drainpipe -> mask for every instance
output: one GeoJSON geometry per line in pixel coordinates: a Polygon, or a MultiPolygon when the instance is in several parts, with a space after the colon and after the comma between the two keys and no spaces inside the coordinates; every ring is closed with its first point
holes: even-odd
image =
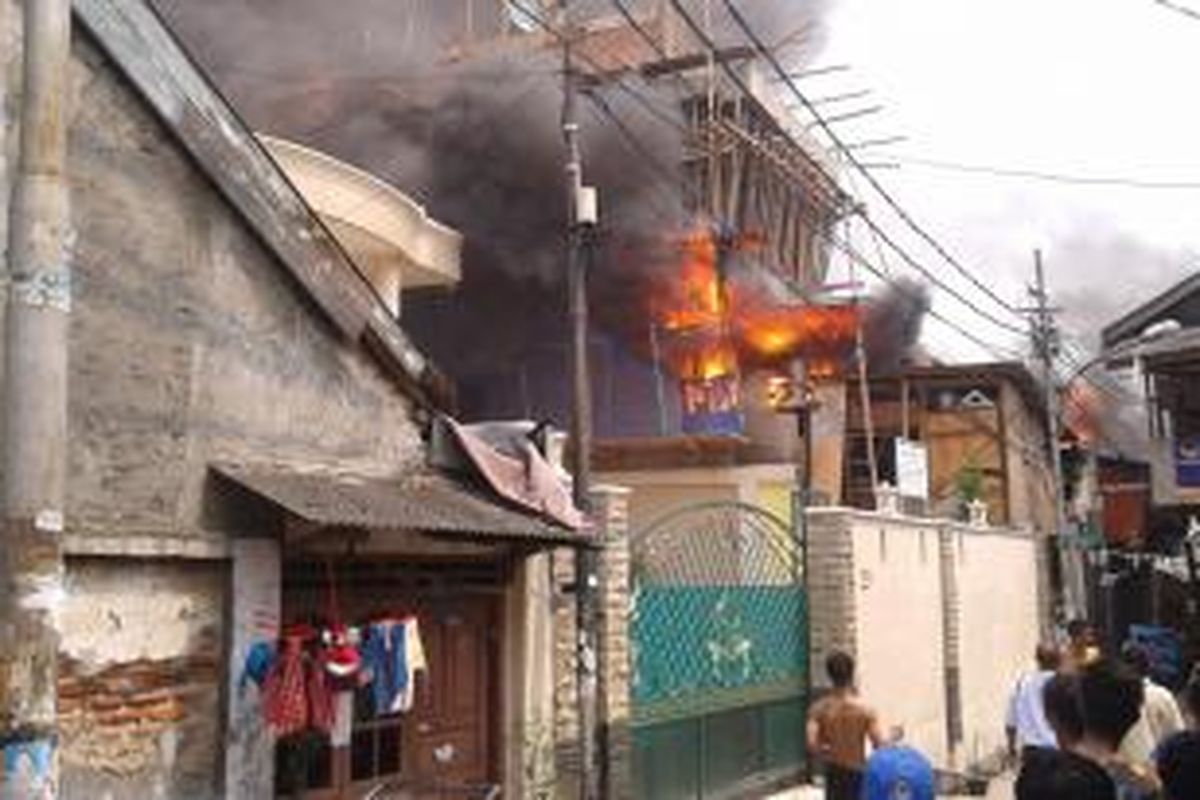
{"type": "Polygon", "coordinates": [[[57,658],[59,634],[56,618],[62,592],[63,566],[61,548],[66,476],[67,401],[67,344],[69,305],[69,197],[65,173],[71,13],[70,0],[38,0],[24,3],[24,85],[20,108],[20,150],[12,196],[4,358],[4,541],[0,553],[0,602],[4,611],[0,628],[0,747],[4,748],[0,797],[57,797],[57,658]]]}

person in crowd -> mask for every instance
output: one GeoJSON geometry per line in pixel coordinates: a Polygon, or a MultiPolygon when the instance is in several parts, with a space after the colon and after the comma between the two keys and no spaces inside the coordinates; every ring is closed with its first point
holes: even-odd
{"type": "Polygon", "coordinates": [[[1131,762],[1121,756],[1119,750],[1122,741],[1139,720],[1144,696],[1144,687],[1141,677],[1120,661],[1101,659],[1084,666],[1078,673],[1078,692],[1083,723],[1083,737],[1071,747],[1074,752],[1090,759],[1106,770],[1114,782],[1119,800],[1138,800],[1154,796],[1159,787],[1154,771],[1143,764],[1131,762]]]}
{"type": "Polygon", "coordinates": [[[1009,759],[1015,762],[1020,747],[1021,752],[1029,748],[1056,747],[1055,733],[1046,718],[1044,702],[1044,690],[1047,684],[1054,676],[1060,661],[1060,652],[1052,645],[1043,643],[1038,645],[1035,653],[1036,669],[1021,676],[1016,683],[1009,701],[1006,722],[1006,731],[1009,759]]]}
{"type": "Polygon", "coordinates": [[[864,768],[861,800],[935,800],[935,785],[934,772],[930,761],[916,749],[902,745],[889,745],[876,750],[867,761],[864,768]]]}
{"type": "Polygon", "coordinates": [[[1046,684],[1043,690],[1043,705],[1047,721],[1055,735],[1057,747],[1062,750],[1069,751],[1083,738],[1084,732],[1081,704],[1077,676],[1059,673],[1053,676],[1046,684]]]}
{"type": "Polygon", "coordinates": [[[1042,698],[1046,719],[1055,736],[1057,748],[1030,748],[1023,753],[1015,788],[1016,800],[1116,800],[1116,786],[1104,768],[1073,750],[1084,739],[1084,727],[1078,675],[1058,673],[1052,676],[1045,684],[1042,698]]]}
{"type": "Polygon", "coordinates": [[[1129,763],[1150,767],[1155,749],[1169,736],[1184,729],[1184,722],[1178,704],[1170,691],[1151,680],[1151,663],[1149,655],[1145,648],[1131,640],[1123,645],[1120,660],[1142,679],[1144,698],[1139,719],[1121,743],[1120,754],[1129,763]]]}
{"type": "Polygon", "coordinates": [[[1197,665],[1183,691],[1182,698],[1184,710],[1188,717],[1191,730],[1200,730],[1200,665],[1197,665]]]}
{"type": "Polygon", "coordinates": [[[812,706],[807,725],[807,741],[809,752],[825,763],[826,800],[860,800],[863,769],[867,759],[866,744],[870,743],[873,748],[879,748],[884,742],[876,712],[859,698],[855,686],[855,664],[853,658],[845,652],[835,651],[827,658],[826,667],[833,691],[812,706]]]}
{"type": "Polygon", "coordinates": [[[1066,749],[1039,748],[1026,752],[1015,785],[1015,796],[1017,800],[1116,800],[1116,788],[1112,779],[1103,768],[1091,760],[1066,749]]]}
{"type": "Polygon", "coordinates": [[[1163,800],[1195,800],[1200,797],[1200,731],[1189,730],[1172,735],[1161,745],[1156,753],[1156,766],[1163,789],[1163,800]]]}
{"type": "Polygon", "coordinates": [[[1101,652],[1097,642],[1095,629],[1084,619],[1078,618],[1067,623],[1067,634],[1068,640],[1061,668],[1065,671],[1072,672],[1077,671],[1100,658],[1101,652]]]}

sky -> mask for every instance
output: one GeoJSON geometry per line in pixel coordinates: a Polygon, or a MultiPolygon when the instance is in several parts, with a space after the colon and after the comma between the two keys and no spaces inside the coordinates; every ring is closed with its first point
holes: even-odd
{"type": "MultiPolygon", "coordinates": [[[[811,98],[860,89],[872,89],[871,97],[845,104],[838,111],[882,103],[885,111],[837,126],[844,142],[903,135],[904,143],[857,152],[865,162],[902,161],[899,169],[877,169],[874,174],[953,255],[1013,306],[1026,306],[1025,285],[1032,277],[1032,250],[1042,249],[1049,285],[1068,331],[1093,346],[1100,327],[1200,267],[1200,107],[1192,83],[1200,71],[1200,21],[1148,0],[836,0],[828,16],[826,43],[814,64],[850,64],[851,70],[803,79],[801,86],[811,98]],[[1196,183],[1193,189],[1115,188],[1012,179],[929,168],[903,159],[914,159],[1076,175],[1196,183]]],[[[878,199],[863,191],[874,219],[903,238],[906,249],[951,285],[997,316],[1013,319],[902,228],[878,199]]],[[[936,291],[934,309],[984,338],[1005,347],[1021,343],[940,291],[936,291]]],[[[997,357],[930,319],[923,340],[935,354],[956,360],[997,357]]],[[[856,232],[856,246],[874,252],[865,232],[856,232]]]]}

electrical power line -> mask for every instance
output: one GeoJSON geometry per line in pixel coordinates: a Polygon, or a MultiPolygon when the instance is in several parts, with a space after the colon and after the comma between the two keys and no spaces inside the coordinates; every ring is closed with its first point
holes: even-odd
{"type": "MultiPolygon", "coordinates": [[[[862,219],[887,246],[898,254],[911,266],[933,283],[946,291],[977,314],[1003,328],[1020,333],[1025,331],[996,318],[942,282],[876,225],[871,219],[863,215],[862,219]]],[[[902,293],[910,294],[913,299],[923,299],[909,287],[877,268],[847,242],[843,242],[818,224],[815,229],[828,243],[854,259],[866,270],[902,293]]],[[[990,353],[1006,359],[1014,356],[1013,351],[1005,351],[935,310],[929,309],[929,316],[990,353]]],[[[562,42],[567,35],[558,30],[540,14],[531,9],[520,0],[511,0],[515,5],[542,29],[562,42]]],[[[807,153],[782,126],[778,126],[779,133],[785,137],[809,163],[832,183],[836,182],[826,169],[807,153]]],[[[672,0],[672,4],[708,49],[715,51],[715,43],[699,28],[694,19],[679,5],[678,0],[672,0]]],[[[618,76],[611,84],[623,90],[649,109],[653,109],[653,102],[625,84],[618,76]]],[[[720,61],[721,66],[747,97],[754,96],[739,75],[725,61],[720,61]]],[[[643,27],[639,25],[634,28],[661,54],[666,54],[643,27]]],[[[667,121],[679,130],[687,131],[686,126],[676,118],[668,117],[667,121]]],[[[580,59],[598,71],[602,71],[593,59],[581,55],[580,59]]],[[[618,0],[611,0],[619,10],[625,5],[618,0]]],[[[647,154],[643,148],[640,153],[644,158],[647,154]]],[[[625,132],[632,135],[626,127],[625,132]]]]}
{"type": "MultiPolygon", "coordinates": [[[[864,217],[867,224],[875,228],[888,247],[898,254],[907,264],[970,310],[998,327],[1017,333],[1024,334],[1024,329],[987,311],[933,274],[868,217],[864,217]]],[[[859,164],[852,154],[828,126],[823,124],[826,133],[832,137],[851,163],[864,175],[875,190],[887,199],[894,210],[939,251],[941,255],[952,263],[956,263],[951,255],[915,222],[866,169],[859,164]]],[[[807,107],[816,119],[823,120],[796,86],[795,82],[770,51],[753,32],[729,0],[724,0],[736,20],[752,39],[756,49],[768,59],[780,76],[807,107]]],[[[715,52],[715,43],[679,0],[671,0],[672,6],[705,47],[715,52]]],[[[804,156],[809,163],[830,182],[836,185],[837,181],[824,166],[811,157],[787,130],[778,125],[779,133],[804,156]]],[[[749,98],[755,96],[742,78],[729,64],[722,61],[721,66],[734,84],[749,98]]],[[[992,297],[1013,313],[1018,313],[990,289],[959,265],[960,269],[992,297]]]]}
{"type": "MultiPolygon", "coordinates": [[[[1019,317],[1020,313],[1012,304],[1002,298],[963,265],[936,239],[915,220],[886,189],[858,160],[808,99],[800,90],[795,81],[750,25],[732,0],[722,1],[735,21],[752,43],[818,124],[838,150],[842,151],[849,163],[865,177],[869,184],[906,225],[928,244],[961,275],[1003,309],[1019,317]]],[[[677,0],[672,0],[672,4],[686,16],[677,0]]]]}
{"type": "Polygon", "coordinates": [[[1194,20],[1200,21],[1200,11],[1169,0],[1152,0],[1157,4],[1177,13],[1188,17],[1194,20]]]}
{"type": "MultiPolygon", "coordinates": [[[[624,77],[618,75],[607,81],[605,85],[612,86],[628,95],[655,117],[679,130],[686,132],[687,128],[677,117],[670,112],[658,107],[652,99],[647,97],[625,81],[624,77]]],[[[561,43],[567,42],[568,34],[558,29],[522,0],[509,0],[514,7],[547,33],[561,43]]],[[[575,58],[593,69],[598,76],[610,71],[594,59],[583,53],[576,52],[575,58]]],[[[633,64],[626,62],[625,66],[633,68],[633,64]]]]}
{"type": "Polygon", "coordinates": [[[901,163],[941,170],[1006,178],[1032,180],[1084,186],[1164,190],[1200,190],[1200,181],[1186,181],[1154,180],[1130,177],[1068,174],[1026,169],[967,163],[902,155],[889,155],[888,158],[901,163]]]}
{"type": "MultiPolygon", "coordinates": [[[[939,280],[864,214],[858,214],[872,232],[878,253],[883,257],[880,243],[884,242],[907,263],[932,282],[942,288],[972,310],[995,324],[1012,332],[1023,334],[1025,329],[998,319],[984,311],[939,280]]],[[[843,242],[819,224],[814,226],[819,235],[869,272],[902,293],[910,295],[910,299],[925,299],[916,295],[911,288],[892,277],[885,264],[882,269],[876,267],[848,242],[843,242]]],[[[1012,351],[1006,351],[961,326],[934,309],[929,309],[929,316],[993,355],[1005,359],[1020,356],[1012,351]]],[[[677,0],[672,0],[672,5],[706,48],[715,52],[715,44],[677,0]]],[[[806,158],[808,162],[832,183],[836,181],[821,164],[811,157],[786,130],[779,126],[779,132],[806,158]]],[[[721,65],[734,83],[748,97],[754,96],[738,74],[722,60],[721,65]]],[[[639,24],[634,29],[665,59],[667,54],[660,44],[639,24]]],[[[619,11],[629,12],[622,0],[611,0],[619,11]]],[[[631,14],[624,15],[629,22],[631,14]]]]}

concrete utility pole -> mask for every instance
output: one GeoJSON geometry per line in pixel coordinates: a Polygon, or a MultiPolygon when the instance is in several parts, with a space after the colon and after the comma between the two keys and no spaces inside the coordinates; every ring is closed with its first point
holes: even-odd
{"type": "MultiPolygon", "coordinates": [[[[1028,290],[1035,304],[1030,311],[1032,345],[1034,353],[1040,364],[1045,400],[1047,428],[1051,447],[1052,486],[1054,502],[1056,534],[1061,537],[1067,530],[1067,523],[1060,443],[1060,410],[1054,370],[1054,360],[1060,352],[1060,336],[1054,317],[1056,310],[1050,306],[1045,281],[1041,250],[1034,250],[1035,285],[1028,290]]],[[[1065,591],[1068,608],[1073,613],[1079,612],[1074,583],[1074,564],[1067,577],[1065,591]]]]}
{"type": "Polygon", "coordinates": [[[59,635],[55,618],[61,596],[63,567],[61,551],[67,462],[68,315],[70,310],[69,195],[66,175],[71,6],[69,0],[40,0],[24,3],[24,88],[20,110],[20,152],[10,212],[9,286],[6,310],[4,408],[4,541],[0,551],[0,602],[4,611],[0,626],[0,743],[4,754],[1,798],[40,798],[57,796],[57,658],[59,635]]]}
{"type": "MultiPolygon", "coordinates": [[[[595,208],[582,209],[583,201],[595,196],[583,186],[577,113],[578,79],[574,69],[572,47],[575,32],[570,23],[567,0],[559,0],[559,29],[563,31],[563,87],[562,130],[566,156],[565,166],[567,215],[566,269],[571,343],[570,358],[572,410],[571,419],[573,498],[575,505],[586,513],[590,511],[592,421],[588,344],[587,266],[583,251],[585,230],[594,220],[595,208]]],[[[576,602],[578,710],[580,737],[580,800],[597,800],[601,796],[602,778],[597,697],[598,635],[598,552],[590,546],[576,549],[576,602]]]]}

